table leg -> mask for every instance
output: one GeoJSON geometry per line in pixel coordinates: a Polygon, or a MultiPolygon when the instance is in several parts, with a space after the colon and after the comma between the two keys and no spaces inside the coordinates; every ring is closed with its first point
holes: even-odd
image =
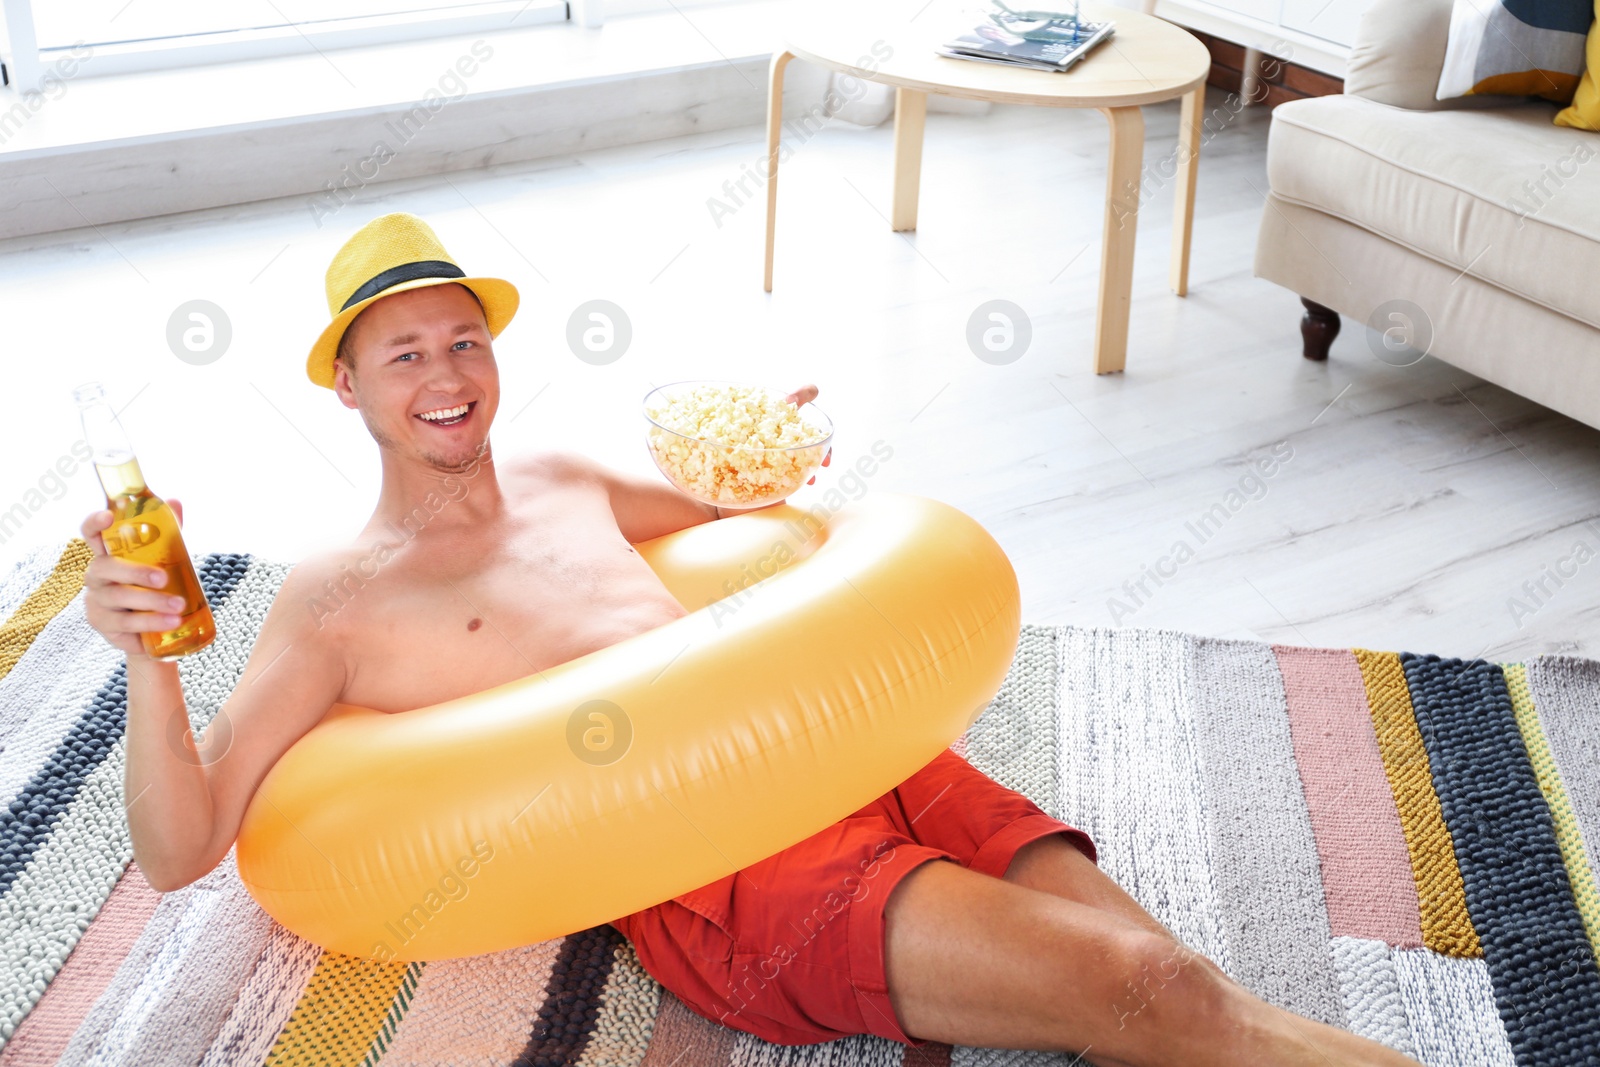
{"type": "Polygon", "coordinates": [[[894,158],[894,180],[891,215],[893,231],[907,231],[916,229],[923,139],[925,123],[927,92],[898,86],[895,91],[894,158]]]}
{"type": "Polygon", "coordinates": [[[775,221],[777,202],[777,186],[783,106],[783,83],[785,68],[795,56],[785,50],[774,53],[769,70],[769,94],[767,124],[768,167],[766,176],[767,202],[764,271],[764,290],[770,293],[772,289],[775,236],[775,221]]]}
{"type": "Polygon", "coordinates": [[[1144,122],[1140,107],[1101,108],[1110,125],[1110,147],[1095,347],[1095,372],[1100,375],[1125,369],[1132,279],[1144,138],[1144,122]]]}
{"type": "Polygon", "coordinates": [[[1202,139],[1205,87],[1201,85],[1183,98],[1180,132],[1170,285],[1179,297],[1187,296],[1196,184],[1202,139]]]}

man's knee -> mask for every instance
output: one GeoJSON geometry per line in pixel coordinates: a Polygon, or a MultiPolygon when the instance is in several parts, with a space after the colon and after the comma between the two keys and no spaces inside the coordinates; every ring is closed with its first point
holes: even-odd
{"type": "MultiPolygon", "coordinates": [[[[1136,1028],[1149,1035],[1181,1033],[1197,1034],[1209,1022],[1223,1022],[1233,995],[1227,979],[1215,965],[1182,943],[1142,929],[1122,932],[1113,941],[1110,1013],[1115,1031],[1123,1034],[1136,1028]]],[[[1137,1032],[1128,1035],[1139,1045],[1137,1032]]]]}

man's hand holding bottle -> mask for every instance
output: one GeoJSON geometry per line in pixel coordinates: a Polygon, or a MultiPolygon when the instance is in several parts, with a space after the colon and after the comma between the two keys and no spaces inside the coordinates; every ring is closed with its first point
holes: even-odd
{"type": "MultiPolygon", "coordinates": [[[[113,646],[129,656],[148,656],[140,634],[170,631],[181,623],[184,598],[163,589],[167,582],[167,574],[164,570],[113,556],[107,550],[101,534],[114,523],[112,510],[102,509],[87,516],[79,529],[93,556],[85,574],[85,612],[88,623],[113,646]]],[[[181,524],[183,512],[180,502],[174,498],[167,501],[181,524]]]]}

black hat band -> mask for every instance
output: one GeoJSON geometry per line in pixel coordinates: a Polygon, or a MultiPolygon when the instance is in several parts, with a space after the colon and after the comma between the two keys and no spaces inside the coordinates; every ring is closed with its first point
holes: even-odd
{"type": "Polygon", "coordinates": [[[380,273],[359,287],[341,307],[342,311],[399,284],[423,278],[443,278],[456,279],[466,277],[465,272],[454,264],[444,261],[418,261],[399,265],[380,273]]]}

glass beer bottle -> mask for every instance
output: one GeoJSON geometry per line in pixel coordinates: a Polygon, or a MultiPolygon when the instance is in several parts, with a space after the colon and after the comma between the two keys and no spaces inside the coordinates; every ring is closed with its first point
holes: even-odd
{"type": "Polygon", "coordinates": [[[150,492],[125,433],[98,382],[90,382],[74,390],[85,434],[112,516],[112,525],[100,534],[107,550],[113,556],[165,571],[168,579],[159,591],[183,597],[179,626],[164,632],[145,632],[140,635],[147,656],[169,662],[209,646],[215,636],[214,618],[180,533],[176,515],[164,500],[150,492]]]}

